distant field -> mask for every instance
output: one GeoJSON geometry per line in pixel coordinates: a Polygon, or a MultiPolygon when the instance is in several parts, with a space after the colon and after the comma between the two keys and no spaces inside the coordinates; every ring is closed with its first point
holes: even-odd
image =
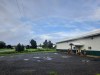
{"type": "Polygon", "coordinates": [[[16,52],[15,49],[0,49],[0,55],[4,55],[13,54],[19,54],[28,53],[41,52],[56,52],[56,50],[54,49],[25,49],[25,51],[21,52],[16,52]]]}

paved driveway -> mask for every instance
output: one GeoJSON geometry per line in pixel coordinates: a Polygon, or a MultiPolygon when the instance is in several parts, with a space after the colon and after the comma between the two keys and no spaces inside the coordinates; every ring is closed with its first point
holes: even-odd
{"type": "Polygon", "coordinates": [[[14,55],[4,56],[0,56],[0,75],[93,75],[100,74],[100,59],[89,58],[85,57],[81,57],[73,55],[69,55],[71,56],[64,54],[66,53],[32,53],[34,54],[30,53],[32,54],[24,54],[14,55]]]}

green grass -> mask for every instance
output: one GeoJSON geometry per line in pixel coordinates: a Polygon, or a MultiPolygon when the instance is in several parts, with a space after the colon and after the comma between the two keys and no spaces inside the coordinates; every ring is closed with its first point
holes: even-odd
{"type": "Polygon", "coordinates": [[[27,51],[32,52],[55,52],[57,50],[53,49],[27,49],[27,51]]]}
{"type": "Polygon", "coordinates": [[[56,52],[56,50],[54,49],[26,49],[25,51],[19,52],[15,51],[15,49],[0,49],[0,56],[4,55],[15,54],[25,54],[30,53],[43,52],[56,52]]]}
{"type": "Polygon", "coordinates": [[[12,51],[15,51],[15,49],[0,49],[0,52],[12,51]]]}

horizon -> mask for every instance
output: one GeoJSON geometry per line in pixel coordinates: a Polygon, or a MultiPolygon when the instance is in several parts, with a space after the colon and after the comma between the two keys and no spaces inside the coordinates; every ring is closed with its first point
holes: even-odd
{"type": "Polygon", "coordinates": [[[15,45],[19,43],[26,45],[30,43],[28,42],[32,39],[36,40],[38,45],[39,44],[41,43],[42,44],[47,38],[47,40],[51,40],[54,44],[55,43],[65,38],[69,38],[74,37],[81,35],[81,34],[100,29],[100,0],[62,0],[0,0],[0,41],[3,41],[9,44],[15,45]]]}

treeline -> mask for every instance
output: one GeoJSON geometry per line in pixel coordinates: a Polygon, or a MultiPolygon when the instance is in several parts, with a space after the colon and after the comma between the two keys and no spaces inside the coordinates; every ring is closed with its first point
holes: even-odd
{"type": "Polygon", "coordinates": [[[37,45],[37,42],[33,39],[32,40],[31,38],[30,45],[23,46],[25,45],[21,44],[20,43],[15,46],[10,45],[6,45],[6,43],[2,41],[0,41],[0,49],[5,48],[11,49],[15,48],[16,51],[21,52],[19,51],[24,51],[26,47],[26,49],[28,49],[33,48],[31,49],[43,48],[47,48],[51,49],[54,48],[53,45],[54,44],[50,41],[46,40],[42,43],[44,44],[37,45]]]}
{"type": "Polygon", "coordinates": [[[53,48],[53,43],[50,41],[45,40],[43,43],[42,47],[45,48],[53,48]]]}
{"type": "Polygon", "coordinates": [[[6,45],[6,43],[2,41],[0,41],[0,49],[5,48],[12,49],[14,48],[10,45],[6,45]]]}

